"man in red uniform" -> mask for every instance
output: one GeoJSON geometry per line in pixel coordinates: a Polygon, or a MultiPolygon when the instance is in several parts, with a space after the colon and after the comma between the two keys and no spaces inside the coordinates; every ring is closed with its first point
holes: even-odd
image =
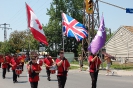
{"type": "Polygon", "coordinates": [[[25,58],[24,54],[18,57],[19,61],[21,64],[22,72],[23,70],[25,58]]]}
{"type": "Polygon", "coordinates": [[[1,67],[1,61],[3,57],[3,55],[0,55],[0,69],[1,67]]]}
{"type": "Polygon", "coordinates": [[[60,57],[56,59],[57,71],[58,69],[57,74],[58,84],[58,88],[64,88],[65,86],[65,85],[67,78],[67,73],[69,69],[70,65],[68,61],[64,56],[64,52],[62,51],[60,51],[59,54],[60,57]]]}
{"type": "Polygon", "coordinates": [[[95,55],[91,53],[91,54],[88,59],[89,63],[88,61],[90,69],[91,70],[89,70],[92,81],[92,88],[96,88],[97,80],[99,71],[99,67],[101,63],[101,62],[97,55],[95,53],[95,55]]]}
{"type": "Polygon", "coordinates": [[[11,68],[10,63],[10,62],[12,58],[13,57],[9,54],[6,56],[8,64],[7,62],[8,67],[7,65],[7,71],[10,72],[10,66],[11,68]]]}
{"type": "Polygon", "coordinates": [[[3,58],[2,64],[3,74],[2,75],[3,79],[5,79],[6,71],[7,65],[8,67],[7,63],[7,59],[4,55],[3,57],[2,60],[3,58]]]}
{"type": "Polygon", "coordinates": [[[48,57],[44,59],[44,64],[46,68],[47,78],[48,76],[47,80],[50,81],[51,80],[50,77],[50,72],[49,68],[50,70],[50,66],[51,68],[54,63],[54,61],[51,56],[46,56],[48,57]]]}
{"type": "Polygon", "coordinates": [[[29,75],[29,81],[31,85],[31,88],[37,88],[38,87],[39,75],[39,74],[41,70],[41,68],[39,64],[37,64],[37,58],[36,57],[32,57],[30,62],[27,64],[27,68],[29,75]]]}
{"type": "Polygon", "coordinates": [[[15,53],[12,59],[11,58],[10,65],[12,66],[13,78],[13,83],[19,82],[17,80],[17,75],[15,71],[21,64],[20,63],[16,54],[15,53]]]}

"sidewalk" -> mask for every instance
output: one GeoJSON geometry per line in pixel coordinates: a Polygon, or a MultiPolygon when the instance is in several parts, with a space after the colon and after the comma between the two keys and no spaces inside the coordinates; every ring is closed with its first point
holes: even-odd
{"type": "MultiPolygon", "coordinates": [[[[133,76],[133,70],[129,71],[125,70],[120,70],[112,69],[113,72],[114,70],[114,75],[123,76],[133,76]]],[[[101,75],[105,75],[106,74],[106,70],[100,70],[99,73],[101,75]]],[[[71,64],[71,66],[75,66],[79,67],[79,65],[75,64],[71,64]]],[[[79,69],[75,69],[74,71],[79,72],[79,69]]],[[[88,70],[84,71],[80,71],[83,72],[87,72],[88,74],[88,70]]],[[[88,66],[83,66],[86,68],[88,68],[88,66]]]]}

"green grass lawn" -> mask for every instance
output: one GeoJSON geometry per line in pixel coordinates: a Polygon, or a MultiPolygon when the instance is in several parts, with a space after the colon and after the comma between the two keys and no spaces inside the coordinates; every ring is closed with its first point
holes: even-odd
{"type": "Polygon", "coordinates": [[[70,66],[70,70],[76,69],[80,68],[77,66],[70,66]]]}
{"type": "MultiPolygon", "coordinates": [[[[112,62],[111,68],[113,69],[126,70],[133,70],[133,63],[120,64],[119,62],[112,62]]],[[[74,61],[70,63],[73,64],[77,64],[78,65],[80,63],[78,61],[74,61]]],[[[105,69],[106,66],[106,62],[103,62],[103,66],[105,69]]],[[[86,61],[83,62],[84,65],[88,65],[88,62],[86,61]]],[[[71,68],[76,68],[75,66],[71,68]]],[[[76,67],[78,68],[80,67],[76,67]]]]}

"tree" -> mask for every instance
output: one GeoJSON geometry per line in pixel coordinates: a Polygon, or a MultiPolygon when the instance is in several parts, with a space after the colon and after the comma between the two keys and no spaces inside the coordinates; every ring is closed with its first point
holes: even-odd
{"type": "MultiPolygon", "coordinates": [[[[49,52],[53,52],[54,51],[55,53],[60,49],[63,47],[62,42],[62,24],[61,13],[63,12],[71,16],[76,19],[80,22],[82,23],[82,16],[83,0],[53,0],[53,3],[52,1],[50,9],[46,10],[48,11],[47,14],[47,15],[51,16],[50,17],[49,21],[47,25],[43,27],[46,35],[48,39],[49,45],[49,47],[47,47],[47,51],[49,52]],[[55,48],[53,47],[54,45],[55,47],[55,48]]],[[[73,38],[69,38],[65,37],[65,46],[64,44],[65,48],[65,52],[75,52],[73,53],[77,54],[77,50],[79,42],[75,41],[77,40],[73,38]]]]}
{"type": "Polygon", "coordinates": [[[38,50],[38,42],[36,41],[28,30],[21,31],[17,31],[17,30],[13,32],[10,34],[9,42],[10,48],[10,50],[9,51],[13,53],[16,53],[17,50],[21,51],[24,50],[28,51],[31,50],[38,50]]]}
{"type": "Polygon", "coordinates": [[[106,42],[110,39],[113,34],[112,32],[111,34],[111,29],[110,29],[106,27],[106,42]]]}
{"type": "Polygon", "coordinates": [[[4,41],[6,42],[0,42],[0,51],[3,55],[4,54],[10,53],[10,46],[8,42],[9,41],[4,41]]]}

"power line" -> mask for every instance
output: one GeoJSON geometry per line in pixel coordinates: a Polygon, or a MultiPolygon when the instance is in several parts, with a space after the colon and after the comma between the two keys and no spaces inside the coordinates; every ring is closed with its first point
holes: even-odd
{"type": "MultiPolygon", "coordinates": [[[[16,23],[18,23],[16,27],[16,28],[21,25],[21,26],[24,25],[25,20],[24,22],[23,18],[20,22],[19,19],[16,23]],[[23,21],[22,22],[22,20],[23,20],[23,21]],[[18,22],[19,21],[19,24],[18,22]]],[[[43,3],[39,8],[43,6],[43,5],[47,6],[45,4],[49,1],[47,1],[43,3]]],[[[44,7],[37,11],[38,13],[43,11],[40,11],[46,7],[44,7]]],[[[39,14],[37,17],[40,16],[39,14]]],[[[34,3],[34,5],[35,5],[35,4],[34,3]]],[[[33,6],[33,5],[32,4],[32,6],[33,6]]],[[[34,11],[35,11],[35,10],[34,9],[34,11]]],[[[43,14],[44,14],[44,13],[43,12],[43,14]]],[[[42,15],[42,14],[41,13],[41,15],[42,15]]]]}
{"type": "MultiPolygon", "coordinates": [[[[15,24],[18,24],[19,22],[19,25],[22,24],[25,22],[23,19],[21,21],[18,19],[22,17],[20,16],[23,14],[21,14],[17,17],[20,17],[17,19],[16,20],[14,23],[15,24]]],[[[38,3],[40,1],[36,1],[35,4],[31,5],[32,7],[38,3]]],[[[22,12],[22,11],[21,10],[21,12],[22,12]]],[[[17,25],[17,26],[18,26],[18,25],[17,25]]]]}
{"type": "MultiPolygon", "coordinates": [[[[23,7],[19,9],[15,14],[15,16],[14,14],[12,18],[11,16],[11,19],[7,22],[11,23],[14,19],[15,17],[16,19],[16,15],[17,16],[22,12],[23,8],[23,7]]],[[[30,0],[29,0],[30,2],[32,1],[30,0]]]]}

